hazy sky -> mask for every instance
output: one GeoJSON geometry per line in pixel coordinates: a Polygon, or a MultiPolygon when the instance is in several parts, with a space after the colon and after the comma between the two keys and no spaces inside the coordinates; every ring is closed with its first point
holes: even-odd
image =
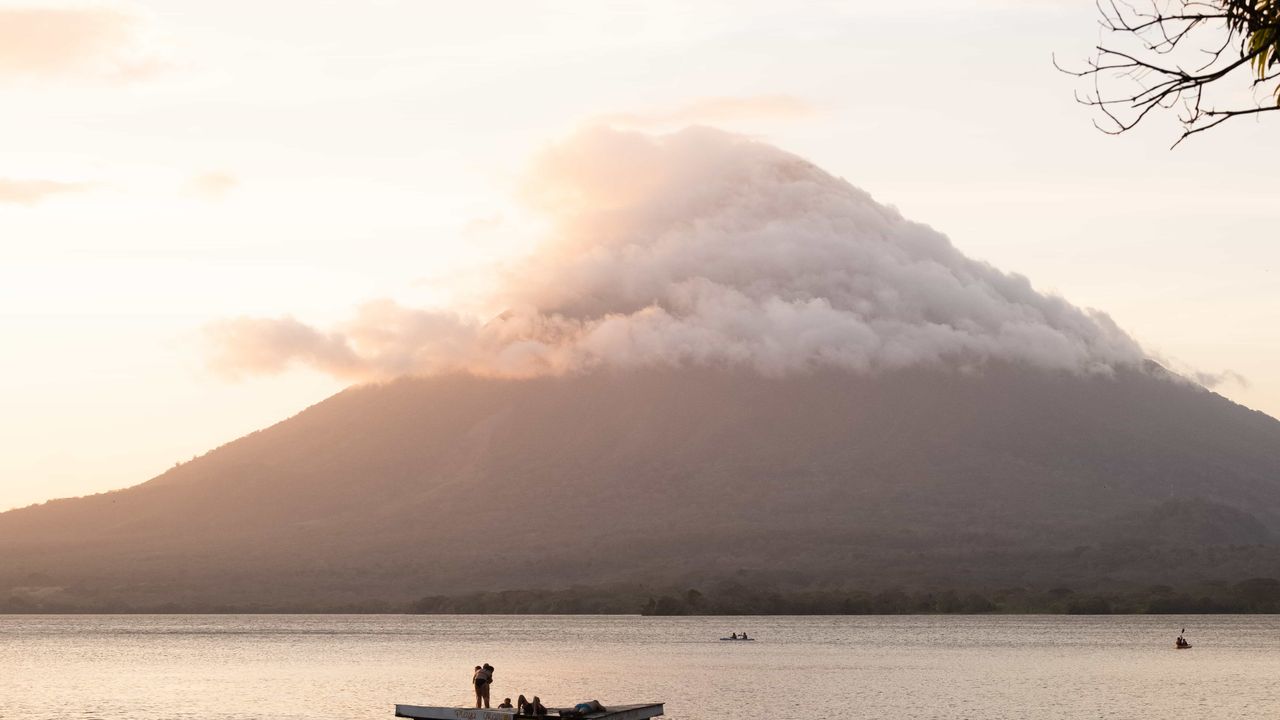
{"type": "Polygon", "coordinates": [[[231,316],[290,316],[321,326],[349,317],[354,306],[381,297],[412,305],[447,305],[486,265],[526,249],[524,235],[493,230],[513,224],[512,197],[533,154],[598,118],[658,132],[701,123],[755,136],[808,159],[946,234],[966,254],[1027,275],[1038,288],[1105,311],[1148,349],[1182,369],[1237,372],[1248,381],[1223,384],[1218,391],[1253,408],[1280,415],[1280,197],[1274,187],[1274,158],[1280,156],[1280,122],[1239,121],[1168,151],[1177,129],[1167,117],[1121,139],[1100,135],[1070,96],[1076,83],[1054,70],[1049,57],[1083,58],[1097,37],[1093,4],[1085,1],[780,2],[206,2],[169,0],[146,3],[0,3],[0,324],[5,372],[0,375],[0,508],[136,484],[178,462],[285,417],[341,388],[341,382],[306,370],[234,380],[207,370],[206,326],[231,316]]]}

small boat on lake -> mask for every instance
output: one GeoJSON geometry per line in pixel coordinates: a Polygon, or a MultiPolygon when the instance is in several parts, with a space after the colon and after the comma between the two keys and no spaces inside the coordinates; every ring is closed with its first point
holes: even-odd
{"type": "Polygon", "coordinates": [[[1181,650],[1184,649],[1191,649],[1192,645],[1185,638],[1186,629],[1184,628],[1175,641],[1175,649],[1181,650]]]}
{"type": "MultiPolygon", "coordinates": [[[[514,718],[529,718],[533,716],[519,715],[515,709],[491,708],[449,707],[420,706],[403,704],[396,704],[395,709],[395,717],[417,720],[510,720],[514,718]]],[[[546,718],[574,718],[578,720],[644,720],[664,715],[663,703],[643,703],[628,705],[607,705],[596,711],[580,712],[570,708],[547,708],[546,718]]]]}
{"type": "Polygon", "coordinates": [[[734,642],[752,642],[756,640],[756,638],[744,637],[722,637],[719,641],[734,642]]]}

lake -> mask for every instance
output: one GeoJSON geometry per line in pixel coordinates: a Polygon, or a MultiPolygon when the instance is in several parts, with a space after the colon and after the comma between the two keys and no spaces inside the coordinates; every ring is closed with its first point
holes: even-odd
{"type": "Polygon", "coordinates": [[[487,661],[496,667],[492,699],[538,694],[551,706],[595,698],[606,704],[663,700],[673,720],[757,717],[790,720],[818,718],[1255,718],[1280,714],[1280,616],[927,616],[660,618],[626,616],[0,616],[0,716],[6,719],[277,718],[388,720],[394,703],[465,705],[473,702],[469,683],[473,666],[487,661]],[[1195,648],[1176,652],[1172,641],[1184,625],[1195,648]],[[718,642],[732,631],[745,631],[760,640],[753,643],[718,642]]]}

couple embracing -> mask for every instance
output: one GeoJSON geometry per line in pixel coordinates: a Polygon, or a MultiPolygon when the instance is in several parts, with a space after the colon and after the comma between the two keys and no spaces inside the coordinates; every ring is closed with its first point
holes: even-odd
{"type": "Polygon", "coordinates": [[[473,676],[473,686],[475,691],[476,701],[476,708],[490,708],[490,687],[492,683],[494,668],[487,663],[480,666],[475,666],[475,670],[473,676]]]}

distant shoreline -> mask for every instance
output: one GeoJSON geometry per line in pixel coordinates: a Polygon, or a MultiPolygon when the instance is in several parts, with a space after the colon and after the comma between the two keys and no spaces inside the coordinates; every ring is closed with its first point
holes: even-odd
{"type": "Polygon", "coordinates": [[[646,615],[639,613],[513,613],[493,612],[475,613],[457,612],[443,613],[331,611],[303,610],[281,610],[207,611],[193,610],[171,611],[99,611],[86,610],[63,612],[0,612],[0,617],[90,617],[113,616],[119,617],[142,616],[337,616],[400,616],[409,617],[430,616],[453,617],[647,617],[659,618],[686,617],[726,618],[745,617],[771,617],[788,618],[811,617],[973,617],[1074,616],[1125,616],[1158,615],[1183,616],[1280,615],[1280,612],[1228,612],[1224,611],[1151,613],[1135,612],[1083,613],[1039,612],[937,613],[918,612],[896,613],[846,613],[802,614],[772,613],[717,615],[646,615]]]}
{"type": "Polygon", "coordinates": [[[15,595],[0,599],[0,615],[282,614],[447,615],[545,615],[720,616],[1009,615],[1044,614],[1053,615],[1280,614],[1280,579],[1252,578],[1234,583],[1209,583],[1179,591],[1163,584],[1139,589],[1077,591],[1064,586],[1045,589],[1009,588],[986,591],[932,590],[908,591],[893,589],[880,591],[792,590],[735,586],[705,593],[697,589],[677,590],[576,588],[557,590],[514,590],[426,596],[414,601],[373,600],[347,603],[209,603],[49,602],[15,595]]]}

